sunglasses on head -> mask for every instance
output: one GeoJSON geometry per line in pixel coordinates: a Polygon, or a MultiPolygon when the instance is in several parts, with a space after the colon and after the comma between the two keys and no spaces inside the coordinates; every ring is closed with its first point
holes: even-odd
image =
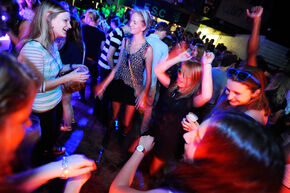
{"type": "Polygon", "coordinates": [[[239,70],[234,68],[229,68],[227,71],[227,76],[230,77],[236,77],[237,79],[237,80],[241,81],[245,81],[249,78],[250,78],[254,81],[260,86],[261,85],[259,80],[249,73],[244,71],[239,70]]]}

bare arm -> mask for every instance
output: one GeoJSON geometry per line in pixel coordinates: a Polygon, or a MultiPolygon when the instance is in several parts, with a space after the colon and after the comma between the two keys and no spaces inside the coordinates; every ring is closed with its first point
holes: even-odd
{"type": "MultiPolygon", "coordinates": [[[[131,157],[127,162],[122,168],[113,181],[110,187],[109,193],[128,193],[126,192],[136,193],[143,192],[134,189],[130,187],[137,169],[140,163],[144,157],[144,153],[136,150],[131,157]]],[[[154,141],[153,143],[154,138],[150,136],[142,136],[139,141],[139,145],[142,145],[145,149],[146,152],[150,151],[153,147],[154,145],[154,141]]]]}
{"type": "Polygon", "coordinates": [[[115,51],[116,53],[116,48],[114,46],[110,46],[107,54],[107,59],[108,63],[112,70],[114,67],[114,60],[113,59],[115,51]]]}
{"type": "MultiPolygon", "coordinates": [[[[37,168],[11,176],[6,179],[8,183],[19,186],[23,190],[30,192],[34,190],[40,186],[46,183],[50,180],[55,178],[59,178],[63,177],[62,160],[59,161],[53,162],[52,162],[37,168]]],[[[90,172],[96,169],[96,167],[93,160],[88,160],[85,156],[81,155],[72,155],[67,158],[68,160],[69,171],[70,171],[67,176],[68,177],[73,177],[85,174],[90,172]]]]}
{"type": "Polygon", "coordinates": [[[212,53],[205,53],[202,58],[201,61],[202,71],[201,90],[200,94],[194,97],[193,100],[193,105],[196,107],[200,107],[202,106],[211,99],[213,90],[212,73],[212,69],[211,64],[214,58],[214,54],[212,53]]]}
{"type": "Polygon", "coordinates": [[[253,25],[251,35],[248,42],[247,52],[248,56],[248,65],[251,66],[257,66],[256,57],[258,52],[259,42],[260,29],[262,13],[263,13],[263,7],[259,6],[258,6],[251,8],[251,13],[247,8],[247,16],[253,20],[253,25]]]}
{"type": "Polygon", "coordinates": [[[95,95],[99,97],[100,98],[102,98],[104,92],[106,88],[114,78],[116,72],[119,68],[121,64],[124,51],[125,47],[125,41],[123,40],[120,53],[117,64],[112,70],[105,80],[96,86],[95,91],[95,95]]]}
{"type": "Polygon", "coordinates": [[[105,41],[102,41],[100,46],[100,50],[102,50],[105,44],[105,41]]]}
{"type": "Polygon", "coordinates": [[[153,50],[151,46],[150,45],[147,49],[145,56],[145,60],[146,74],[146,80],[145,87],[140,96],[138,96],[137,100],[136,107],[145,107],[145,105],[149,91],[151,84],[152,78],[152,66],[153,50]]]}
{"type": "MultiPolygon", "coordinates": [[[[156,75],[156,76],[163,86],[168,87],[170,83],[170,78],[166,73],[167,70],[174,65],[180,62],[182,62],[191,59],[191,57],[187,51],[184,52],[171,59],[165,61],[159,64],[154,67],[154,72],[156,75]]],[[[169,58],[171,58],[170,55],[169,58]]]]}

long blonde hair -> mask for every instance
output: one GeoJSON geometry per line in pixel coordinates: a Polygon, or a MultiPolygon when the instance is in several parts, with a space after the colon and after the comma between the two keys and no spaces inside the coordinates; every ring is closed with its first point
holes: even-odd
{"type": "Polygon", "coordinates": [[[30,30],[28,38],[24,41],[26,42],[31,41],[29,40],[35,39],[40,37],[41,41],[41,43],[49,52],[51,49],[51,47],[55,39],[54,35],[52,31],[53,29],[51,25],[51,21],[59,14],[68,11],[64,8],[58,3],[54,1],[45,1],[41,3],[41,4],[37,9],[36,13],[32,22],[30,26],[30,30]]]}

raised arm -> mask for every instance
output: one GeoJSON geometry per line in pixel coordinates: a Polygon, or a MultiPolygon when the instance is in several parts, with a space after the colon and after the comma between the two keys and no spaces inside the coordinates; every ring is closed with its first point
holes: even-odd
{"type": "Polygon", "coordinates": [[[261,19],[263,11],[263,7],[259,6],[255,6],[257,7],[252,7],[250,12],[247,8],[247,16],[253,20],[253,24],[251,35],[248,42],[247,52],[248,56],[247,61],[249,66],[253,66],[255,67],[257,66],[256,57],[258,52],[259,42],[260,31],[261,19]]]}
{"type": "MultiPolygon", "coordinates": [[[[165,61],[159,64],[154,67],[154,72],[156,75],[156,76],[163,86],[168,87],[170,83],[170,78],[167,74],[166,72],[169,68],[178,63],[181,62],[191,59],[191,55],[186,51],[181,53],[180,54],[173,58],[165,61]]],[[[171,58],[170,55],[169,58],[171,58]]]]}
{"type": "Polygon", "coordinates": [[[142,152],[135,150],[131,157],[122,168],[113,181],[110,187],[109,193],[126,193],[128,192],[135,193],[142,192],[129,187],[132,183],[134,176],[139,165],[143,158],[144,158],[145,152],[149,152],[153,147],[154,145],[154,141],[153,143],[154,138],[150,136],[142,136],[139,141],[139,145],[143,146],[145,151],[143,152],[142,152]]]}
{"type": "Polygon", "coordinates": [[[214,58],[214,54],[211,52],[204,54],[201,60],[202,71],[201,88],[200,94],[199,94],[193,98],[193,105],[196,107],[200,107],[202,106],[211,99],[213,90],[212,73],[212,68],[211,64],[214,58]]]}

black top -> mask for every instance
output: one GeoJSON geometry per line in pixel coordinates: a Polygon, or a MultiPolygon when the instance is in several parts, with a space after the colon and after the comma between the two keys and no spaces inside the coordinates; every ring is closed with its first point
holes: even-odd
{"type": "Polygon", "coordinates": [[[180,159],[183,152],[184,143],[183,136],[184,132],[181,123],[182,119],[192,110],[193,104],[193,93],[185,97],[181,98],[179,93],[177,89],[171,91],[168,88],[167,92],[161,94],[156,106],[153,111],[152,117],[153,119],[151,127],[152,131],[155,138],[155,145],[153,151],[155,155],[160,159],[165,160],[163,161],[170,160],[180,159]]]}
{"type": "Polygon", "coordinates": [[[76,44],[75,42],[70,41],[66,41],[65,45],[59,50],[59,51],[61,58],[63,64],[82,64],[82,61],[83,55],[80,49],[76,44]]]}
{"type": "Polygon", "coordinates": [[[88,57],[92,59],[97,62],[100,54],[101,52],[100,48],[102,40],[103,41],[105,41],[106,37],[105,38],[105,33],[101,30],[99,28],[90,26],[88,25],[84,25],[82,29],[83,31],[83,37],[86,47],[86,57],[88,57]]]}

